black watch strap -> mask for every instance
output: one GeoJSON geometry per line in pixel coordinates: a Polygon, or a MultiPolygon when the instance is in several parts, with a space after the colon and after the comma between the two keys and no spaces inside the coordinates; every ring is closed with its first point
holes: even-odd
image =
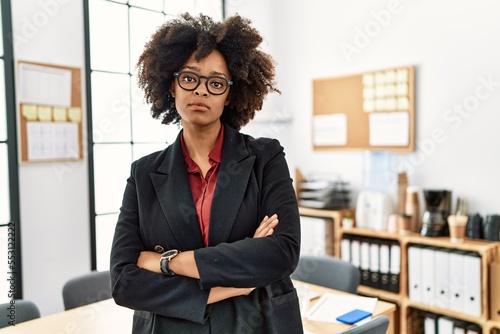
{"type": "Polygon", "coordinates": [[[162,273],[166,275],[173,276],[176,274],[173,271],[169,269],[169,263],[172,258],[176,256],[181,252],[175,249],[173,249],[165,252],[161,255],[160,264],[160,268],[162,273]]]}

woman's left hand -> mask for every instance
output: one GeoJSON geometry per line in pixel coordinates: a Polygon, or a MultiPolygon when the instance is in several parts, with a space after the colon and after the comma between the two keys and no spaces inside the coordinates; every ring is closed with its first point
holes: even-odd
{"type": "Polygon", "coordinates": [[[137,261],[137,266],[144,269],[154,272],[159,273],[161,273],[160,262],[161,254],[151,251],[142,251],[139,256],[138,260],[137,261]]]}
{"type": "Polygon", "coordinates": [[[274,233],[274,229],[278,224],[279,222],[277,214],[275,214],[270,217],[266,215],[261,222],[254,234],[254,238],[259,238],[269,236],[273,234],[274,233]]]}

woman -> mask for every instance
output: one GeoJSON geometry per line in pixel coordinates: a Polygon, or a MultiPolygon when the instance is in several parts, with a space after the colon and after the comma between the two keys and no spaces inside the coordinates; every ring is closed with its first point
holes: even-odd
{"type": "Polygon", "coordinates": [[[134,309],[133,333],[303,333],[296,291],[289,277],[297,265],[300,246],[300,230],[297,204],[282,146],[274,139],[256,139],[238,132],[261,108],[267,92],[278,91],[274,86],[274,64],[272,58],[258,49],[263,37],[247,21],[236,15],[218,24],[202,14],[197,19],[185,13],[181,18],[167,22],[151,38],[139,60],[139,83],[152,107],[152,115],[167,124],[179,123],[183,126],[176,141],[165,149],[135,161],[128,179],[111,252],[111,272],[113,296],[118,304],[134,309]]]}

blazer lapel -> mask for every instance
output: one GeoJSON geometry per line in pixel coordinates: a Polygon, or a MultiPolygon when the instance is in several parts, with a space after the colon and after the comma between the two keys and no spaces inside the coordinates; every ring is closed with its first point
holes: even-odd
{"type": "Polygon", "coordinates": [[[255,159],[255,156],[250,156],[242,136],[239,132],[225,125],[224,144],[222,158],[214,196],[211,209],[210,225],[209,230],[209,245],[215,245],[219,243],[227,241],[231,230],[235,221],[240,206],[247,188],[248,181],[252,171],[255,159]]]}
{"type": "Polygon", "coordinates": [[[180,140],[182,130],[178,136],[176,141],[169,147],[164,160],[158,169],[158,173],[151,173],[150,176],[156,192],[159,202],[176,241],[184,250],[191,250],[203,247],[203,242],[195,208],[184,162],[180,140]]]}

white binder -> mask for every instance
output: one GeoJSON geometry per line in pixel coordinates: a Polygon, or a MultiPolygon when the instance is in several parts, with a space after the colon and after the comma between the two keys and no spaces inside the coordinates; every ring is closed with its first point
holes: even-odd
{"type": "Polygon", "coordinates": [[[454,324],[452,319],[447,317],[439,317],[438,320],[438,333],[441,334],[453,334],[453,330],[454,324]]]}
{"type": "Polygon", "coordinates": [[[389,291],[396,293],[399,293],[400,289],[399,279],[401,267],[401,248],[398,242],[393,242],[390,247],[390,263],[389,272],[390,274],[389,291]]]}
{"type": "Polygon", "coordinates": [[[466,334],[467,323],[463,321],[456,320],[455,322],[454,320],[453,334],[466,334]]]}
{"type": "Polygon", "coordinates": [[[360,260],[360,265],[362,269],[369,270],[370,266],[370,243],[366,240],[362,240],[360,243],[360,255],[361,253],[360,260]]]}
{"type": "Polygon", "coordinates": [[[370,250],[369,249],[370,261],[370,278],[372,286],[376,288],[380,288],[380,245],[378,241],[374,241],[369,244],[370,250]]]}
{"type": "Polygon", "coordinates": [[[354,237],[351,241],[351,262],[355,267],[359,268],[360,266],[360,242],[358,239],[354,239],[354,237]]]}
{"type": "Polygon", "coordinates": [[[351,242],[350,238],[348,238],[344,237],[341,241],[341,259],[347,262],[351,262],[351,242]]]}
{"type": "Polygon", "coordinates": [[[434,294],[433,305],[441,308],[448,309],[450,304],[450,285],[451,283],[449,275],[450,274],[449,267],[449,261],[450,251],[447,249],[435,249],[434,274],[434,294]]]}
{"type": "Polygon", "coordinates": [[[400,274],[401,260],[401,254],[400,247],[398,243],[393,243],[390,247],[390,273],[399,275],[400,274]]]}
{"type": "Polygon", "coordinates": [[[421,249],[421,275],[422,289],[421,293],[422,297],[422,302],[429,305],[433,305],[434,301],[434,294],[435,286],[434,288],[435,272],[435,248],[431,247],[425,247],[421,249]]]}
{"type": "Polygon", "coordinates": [[[437,321],[436,316],[427,315],[424,319],[424,334],[438,334],[436,330],[437,330],[437,321]]]}
{"type": "Polygon", "coordinates": [[[463,311],[471,315],[480,317],[481,313],[482,298],[481,295],[481,257],[476,253],[472,252],[468,253],[464,256],[464,265],[463,269],[465,294],[464,299],[464,307],[463,311]]]}
{"type": "Polygon", "coordinates": [[[474,324],[469,324],[467,327],[466,334],[478,334],[482,333],[481,329],[478,325],[474,324]]]}
{"type": "Polygon", "coordinates": [[[320,218],[305,216],[300,216],[301,228],[301,244],[300,255],[326,255],[326,227],[328,223],[324,218],[320,218]]]}
{"type": "Polygon", "coordinates": [[[465,254],[463,251],[450,251],[449,266],[450,292],[450,304],[449,308],[454,311],[459,312],[464,312],[465,291],[464,280],[464,276],[465,254]]]}
{"type": "Polygon", "coordinates": [[[408,283],[409,299],[413,301],[419,302],[423,302],[422,293],[422,283],[421,278],[424,271],[421,266],[422,262],[422,248],[418,246],[409,246],[408,249],[408,283]]]}
{"type": "Polygon", "coordinates": [[[379,255],[380,261],[379,265],[380,273],[380,287],[381,289],[389,291],[390,289],[389,285],[390,283],[389,269],[390,267],[390,247],[389,243],[385,242],[384,244],[384,242],[380,244],[379,255]]]}
{"type": "Polygon", "coordinates": [[[361,280],[361,284],[364,285],[369,285],[370,281],[370,244],[367,239],[362,239],[360,242],[360,258],[361,280]]]}

